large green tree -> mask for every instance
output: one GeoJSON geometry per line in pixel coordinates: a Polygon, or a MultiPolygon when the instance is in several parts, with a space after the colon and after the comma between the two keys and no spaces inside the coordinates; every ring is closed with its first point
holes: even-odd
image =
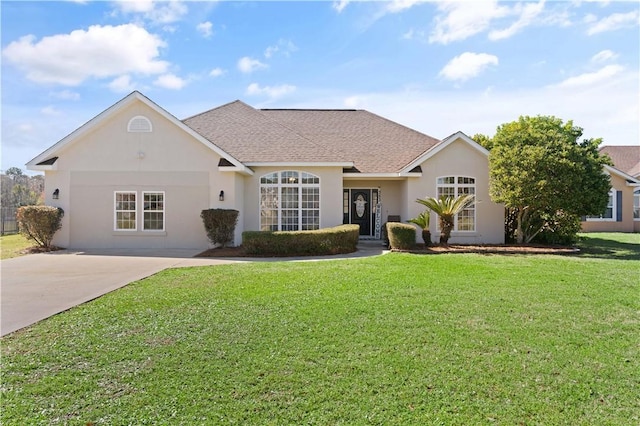
{"type": "Polygon", "coordinates": [[[530,242],[545,226],[547,222],[559,214],[577,217],[585,215],[598,214],[606,208],[610,186],[609,176],[604,173],[603,166],[609,164],[607,159],[599,155],[598,149],[601,139],[586,139],[579,141],[583,133],[581,128],[573,125],[572,120],[565,123],[560,119],[552,116],[521,116],[519,120],[499,126],[496,134],[491,141],[490,162],[490,193],[493,201],[503,203],[511,210],[516,222],[515,238],[518,243],[530,242]]]}

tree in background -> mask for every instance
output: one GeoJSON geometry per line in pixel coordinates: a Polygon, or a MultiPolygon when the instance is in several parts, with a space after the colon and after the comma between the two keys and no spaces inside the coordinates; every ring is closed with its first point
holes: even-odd
{"type": "Polygon", "coordinates": [[[40,175],[30,176],[24,174],[21,169],[14,167],[10,167],[5,173],[1,175],[1,197],[0,202],[3,207],[17,207],[31,205],[42,204],[43,201],[42,196],[44,189],[44,176],[40,175]]]}
{"type": "Polygon", "coordinates": [[[599,155],[598,150],[601,139],[586,139],[579,143],[583,128],[573,126],[572,120],[565,123],[560,119],[552,116],[520,116],[519,120],[498,126],[496,135],[490,140],[491,151],[489,157],[490,179],[490,194],[493,201],[505,204],[515,221],[515,237],[517,243],[527,243],[552,223],[557,226],[559,215],[564,219],[560,222],[571,223],[574,228],[580,216],[598,214],[606,208],[610,186],[609,176],[603,173],[603,166],[610,161],[599,155]]]}

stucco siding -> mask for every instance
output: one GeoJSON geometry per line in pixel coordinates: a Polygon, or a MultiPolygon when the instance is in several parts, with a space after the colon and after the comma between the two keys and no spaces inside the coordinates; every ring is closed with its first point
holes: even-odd
{"type": "MultiPolygon", "coordinates": [[[[417,216],[424,210],[424,206],[415,202],[416,198],[437,197],[436,183],[438,177],[453,176],[460,176],[471,177],[475,179],[476,191],[475,197],[476,201],[476,218],[475,231],[452,232],[450,243],[461,243],[470,244],[474,243],[497,244],[504,243],[504,206],[493,202],[489,195],[489,180],[488,157],[459,138],[444,149],[428,159],[421,165],[422,171],[422,176],[418,178],[409,178],[407,187],[408,209],[408,218],[417,216]]],[[[437,216],[432,215],[430,229],[435,242],[440,235],[436,230],[437,216]]],[[[419,232],[416,240],[421,240],[419,232]]]]}

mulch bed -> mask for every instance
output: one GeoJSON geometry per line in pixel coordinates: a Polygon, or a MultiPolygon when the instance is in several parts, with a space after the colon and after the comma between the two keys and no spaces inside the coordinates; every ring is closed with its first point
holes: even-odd
{"type": "MultiPolygon", "coordinates": [[[[424,247],[424,245],[419,245],[413,250],[390,250],[393,252],[400,252],[418,254],[435,254],[458,253],[500,254],[550,254],[563,255],[579,253],[579,249],[573,247],[557,246],[531,245],[452,245],[446,246],[436,245],[428,247],[424,247]]],[[[242,246],[239,247],[230,247],[209,249],[197,255],[196,257],[260,257],[260,256],[246,254],[242,246]]],[[[267,257],[275,257],[273,256],[264,256],[267,257]]]]}
{"type": "Polygon", "coordinates": [[[558,246],[532,245],[527,244],[525,245],[452,245],[446,246],[436,245],[428,247],[420,246],[413,250],[404,251],[402,250],[390,250],[393,252],[403,252],[419,254],[434,254],[457,253],[499,254],[550,254],[563,255],[580,253],[579,249],[574,247],[558,246]]]}

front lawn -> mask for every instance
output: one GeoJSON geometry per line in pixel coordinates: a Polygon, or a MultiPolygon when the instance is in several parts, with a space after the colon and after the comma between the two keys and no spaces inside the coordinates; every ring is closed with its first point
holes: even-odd
{"type": "Polygon", "coordinates": [[[6,259],[16,257],[24,254],[25,250],[33,246],[34,246],[34,242],[26,239],[23,235],[19,234],[12,235],[8,235],[0,236],[0,259],[6,259]]]}
{"type": "Polygon", "coordinates": [[[421,255],[395,254],[355,260],[298,263],[272,262],[168,270],[2,339],[2,408],[0,418],[2,425],[43,424],[220,424],[421,425],[520,424],[623,425],[640,423],[639,279],[640,261],[599,256],[493,255],[467,254],[421,255]]]}

